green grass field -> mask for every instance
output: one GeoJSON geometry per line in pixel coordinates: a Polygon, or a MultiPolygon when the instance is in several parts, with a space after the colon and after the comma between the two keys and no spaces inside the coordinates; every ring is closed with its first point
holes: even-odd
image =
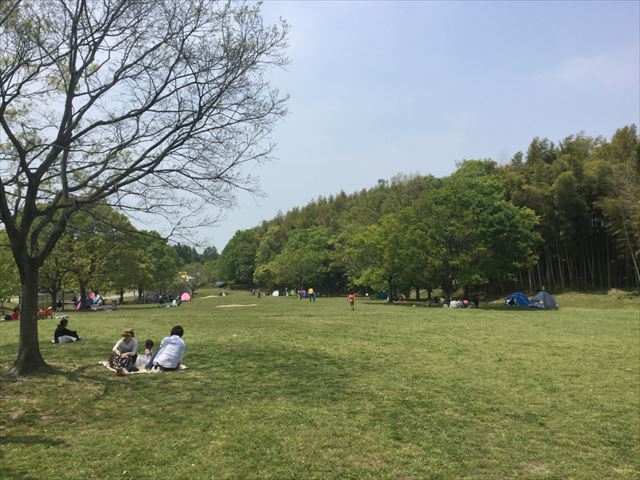
{"type": "Polygon", "coordinates": [[[459,479],[636,479],[640,477],[640,309],[637,297],[560,295],[560,311],[533,311],[490,307],[477,310],[455,310],[382,304],[359,299],[353,313],[343,298],[321,298],[314,304],[289,298],[253,297],[243,291],[209,299],[205,290],[194,301],[177,309],[130,306],[115,312],[70,313],[70,326],[87,339],[79,344],[54,345],[49,342],[57,320],[39,322],[42,354],[61,373],[16,379],[5,375],[17,353],[18,322],[0,322],[1,415],[0,420],[0,478],[5,479],[459,479]],[[174,324],[184,325],[188,371],[118,377],[100,365],[125,327],[134,326],[139,342],[151,337],[158,344],[174,324]],[[241,304],[258,304],[253,306],[217,308],[241,304]]]}

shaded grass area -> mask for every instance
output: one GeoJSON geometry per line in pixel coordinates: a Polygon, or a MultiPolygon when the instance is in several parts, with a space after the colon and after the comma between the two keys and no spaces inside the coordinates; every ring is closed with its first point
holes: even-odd
{"type": "MultiPolygon", "coordinates": [[[[529,312],[507,309],[456,310],[396,307],[358,301],[353,313],[344,299],[322,299],[314,304],[289,298],[254,297],[237,292],[227,297],[201,298],[178,309],[149,307],[110,312],[70,314],[70,326],[88,339],[83,343],[59,346],[47,343],[57,321],[40,321],[43,356],[63,373],[19,379],[2,377],[0,429],[1,453],[0,478],[56,478],[83,479],[172,477],[178,479],[247,478],[392,478],[396,479],[503,478],[559,479],[570,478],[638,478],[640,471],[640,311],[634,302],[613,311],[566,300],[560,311],[529,312]],[[158,343],[177,322],[184,326],[189,371],[119,378],[96,363],[106,358],[122,329],[134,325],[138,339],[152,338],[158,343]],[[259,304],[254,307],[215,308],[221,304],[259,304]],[[60,471],[60,458],[70,456],[72,462],[60,471]]],[[[17,351],[17,322],[0,323],[0,369],[7,371],[17,351]]]]}

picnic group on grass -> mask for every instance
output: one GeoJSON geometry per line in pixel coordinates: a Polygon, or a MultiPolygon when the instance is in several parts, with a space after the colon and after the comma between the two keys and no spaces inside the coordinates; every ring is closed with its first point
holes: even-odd
{"type": "MultiPolygon", "coordinates": [[[[108,366],[116,371],[119,376],[144,370],[149,371],[171,371],[179,369],[184,356],[186,345],[182,338],[184,331],[183,326],[177,325],[171,328],[170,335],[163,339],[157,352],[153,352],[154,342],[150,339],[146,340],[144,354],[138,354],[138,342],[135,337],[135,331],[131,328],[125,329],[121,337],[112,348],[112,353],[108,361],[108,366]]],[[[68,319],[63,316],[55,329],[53,342],[58,344],[75,342],[83,339],[76,332],[68,328],[68,319]]]]}
{"type": "Polygon", "coordinates": [[[109,366],[115,369],[118,374],[124,374],[138,371],[142,369],[149,370],[170,371],[179,369],[185,352],[186,345],[182,337],[184,333],[182,326],[176,325],[171,330],[170,335],[163,339],[157,352],[153,353],[154,342],[150,340],[145,341],[145,351],[143,355],[137,355],[138,343],[133,329],[126,329],[122,335],[122,338],[117,341],[112,350],[112,354],[109,360],[109,366]]]}

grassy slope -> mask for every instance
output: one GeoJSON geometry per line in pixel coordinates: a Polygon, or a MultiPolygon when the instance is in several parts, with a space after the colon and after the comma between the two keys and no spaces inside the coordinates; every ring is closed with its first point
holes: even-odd
{"type": "MultiPolygon", "coordinates": [[[[63,374],[23,379],[2,378],[0,429],[1,441],[0,478],[142,479],[159,477],[181,479],[241,478],[416,478],[520,478],[547,479],[638,478],[640,471],[640,309],[636,299],[571,295],[560,297],[561,311],[539,311],[494,309],[466,310],[411,308],[358,301],[356,311],[350,312],[345,299],[321,299],[315,305],[290,298],[257,298],[237,292],[227,297],[201,298],[178,309],[133,306],[118,312],[71,314],[70,326],[88,339],[84,343],[58,346],[47,343],[57,321],[40,321],[43,356],[63,374]],[[186,328],[188,372],[119,378],[97,364],[108,352],[124,327],[134,325],[139,341],[152,337],[157,342],[178,322],[186,328]],[[220,304],[258,303],[256,307],[216,308],[220,304]],[[60,471],[62,457],[73,459],[60,471]]],[[[7,371],[16,353],[17,322],[1,322],[0,327],[0,371],[7,371]]]]}

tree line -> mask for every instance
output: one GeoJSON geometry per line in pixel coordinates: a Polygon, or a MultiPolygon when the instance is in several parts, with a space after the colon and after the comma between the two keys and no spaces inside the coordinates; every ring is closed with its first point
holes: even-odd
{"type": "MultiPolygon", "coordinates": [[[[156,231],[137,230],[125,216],[104,203],[84,208],[68,222],[66,230],[40,269],[38,281],[40,292],[50,294],[49,304],[54,305],[65,297],[65,293],[72,293],[84,308],[90,293],[117,293],[123,303],[125,292],[137,291],[137,301],[145,301],[160,293],[188,291],[192,294],[211,278],[205,266],[207,261],[215,260],[218,255],[215,247],[207,247],[201,254],[192,246],[179,243],[172,245],[156,231]]],[[[11,253],[5,231],[0,231],[0,299],[5,300],[21,293],[19,272],[11,253]]]]}
{"type": "Polygon", "coordinates": [[[405,293],[440,290],[444,295],[485,291],[502,292],[513,289],[535,291],[544,286],[552,291],[640,287],[638,256],[640,252],[640,142],[635,124],[618,129],[610,140],[579,134],[569,136],[556,144],[546,138],[534,138],[525,152],[517,152],[505,166],[490,160],[467,160],[460,163],[454,173],[444,178],[416,175],[400,175],[354,194],[341,193],[318,199],[250,229],[237,231],[215,262],[216,277],[241,285],[268,288],[297,288],[309,286],[328,293],[341,293],[354,287],[405,293]]]}

